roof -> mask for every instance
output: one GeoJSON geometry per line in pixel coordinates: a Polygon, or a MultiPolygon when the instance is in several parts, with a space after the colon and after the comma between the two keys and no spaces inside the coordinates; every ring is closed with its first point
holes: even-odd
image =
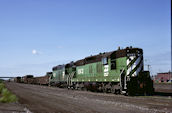
{"type": "Polygon", "coordinates": [[[52,72],[47,72],[46,75],[48,75],[52,74],[52,72]]]}
{"type": "Polygon", "coordinates": [[[90,56],[85,58],[85,64],[87,64],[101,61],[102,59],[103,58],[110,57],[110,55],[114,52],[105,52],[103,53],[99,53],[98,55],[90,56]]]}
{"type": "Polygon", "coordinates": [[[35,76],[32,75],[27,75],[23,77],[27,78],[31,78],[35,76]]]}
{"type": "Polygon", "coordinates": [[[139,51],[141,53],[143,53],[142,49],[136,48],[128,47],[124,49],[119,49],[115,51],[108,52],[100,53],[96,55],[91,56],[93,55],[84,58],[84,59],[79,60],[75,62],[76,66],[80,66],[86,64],[97,62],[101,61],[103,57],[104,59],[105,57],[109,58],[114,59],[127,56],[128,53],[137,53],[139,51]]]}
{"type": "Polygon", "coordinates": [[[80,66],[85,64],[85,63],[84,59],[82,59],[75,62],[76,67],[77,66],[80,66]]]}
{"type": "Polygon", "coordinates": [[[107,58],[105,57],[109,58],[114,59],[127,56],[127,54],[132,53],[130,54],[139,52],[142,53],[143,53],[143,50],[139,48],[126,47],[125,49],[121,49],[119,48],[118,50],[109,52],[100,53],[96,55],[85,57],[84,59],[77,60],[76,62],[72,62],[65,65],[60,65],[53,67],[53,71],[56,70],[61,69],[65,66],[66,67],[70,67],[74,65],[79,66],[91,63],[98,62],[102,60],[102,58],[107,58]]]}
{"type": "Polygon", "coordinates": [[[66,66],[64,65],[60,65],[53,67],[53,69],[51,70],[55,71],[53,70],[58,70],[64,68],[66,66]]]}
{"type": "Polygon", "coordinates": [[[74,66],[74,62],[73,61],[65,65],[65,68],[68,68],[74,66]]]}

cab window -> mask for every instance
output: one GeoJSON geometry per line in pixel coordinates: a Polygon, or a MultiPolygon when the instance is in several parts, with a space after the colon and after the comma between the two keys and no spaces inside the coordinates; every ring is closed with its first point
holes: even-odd
{"type": "Polygon", "coordinates": [[[102,64],[104,65],[108,64],[108,61],[107,56],[106,58],[102,58],[102,64]]]}
{"type": "Polygon", "coordinates": [[[112,60],[111,63],[111,70],[117,69],[116,68],[116,60],[112,60]]]}

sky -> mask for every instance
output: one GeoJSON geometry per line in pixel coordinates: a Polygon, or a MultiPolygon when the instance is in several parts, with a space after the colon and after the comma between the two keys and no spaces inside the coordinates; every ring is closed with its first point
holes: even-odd
{"type": "Polygon", "coordinates": [[[46,72],[52,71],[52,67],[57,65],[66,63],[84,58],[88,56],[97,54],[101,52],[107,52],[115,50],[119,47],[123,48],[130,46],[142,48],[144,52],[145,70],[147,70],[147,66],[149,63],[151,74],[154,75],[159,72],[168,72],[171,68],[170,64],[171,60],[171,17],[170,15],[171,11],[170,0],[0,0],[0,76],[23,76],[29,74],[36,76],[41,76],[46,74],[46,72]]]}

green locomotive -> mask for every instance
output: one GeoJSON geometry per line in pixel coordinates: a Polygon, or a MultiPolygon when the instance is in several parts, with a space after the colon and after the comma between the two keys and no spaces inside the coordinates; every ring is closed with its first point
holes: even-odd
{"type": "Polygon", "coordinates": [[[87,57],[78,61],[69,63],[65,65],[60,65],[53,67],[53,74],[50,78],[50,85],[55,85],[61,87],[65,87],[77,89],[84,89],[98,91],[117,93],[127,94],[131,95],[140,94],[152,94],[154,89],[153,88],[153,83],[150,77],[150,76],[149,72],[145,72],[143,69],[143,50],[139,48],[136,48],[128,47],[124,49],[122,49],[118,48],[118,50],[110,52],[101,53],[97,55],[87,57]]]}

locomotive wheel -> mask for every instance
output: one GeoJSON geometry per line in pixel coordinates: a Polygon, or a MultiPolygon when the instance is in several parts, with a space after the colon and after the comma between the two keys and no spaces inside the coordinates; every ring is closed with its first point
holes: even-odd
{"type": "Polygon", "coordinates": [[[103,88],[103,93],[107,93],[107,88],[103,88]]]}
{"type": "Polygon", "coordinates": [[[120,94],[121,93],[120,89],[115,89],[113,93],[114,94],[120,94]]]}
{"type": "Polygon", "coordinates": [[[116,94],[120,94],[120,87],[118,83],[117,85],[113,85],[111,88],[111,93],[116,94]]]}
{"type": "Polygon", "coordinates": [[[112,88],[111,89],[111,93],[116,94],[116,89],[112,88]]]}
{"type": "Polygon", "coordinates": [[[103,88],[103,93],[106,93],[107,92],[105,88],[103,88]]]}

